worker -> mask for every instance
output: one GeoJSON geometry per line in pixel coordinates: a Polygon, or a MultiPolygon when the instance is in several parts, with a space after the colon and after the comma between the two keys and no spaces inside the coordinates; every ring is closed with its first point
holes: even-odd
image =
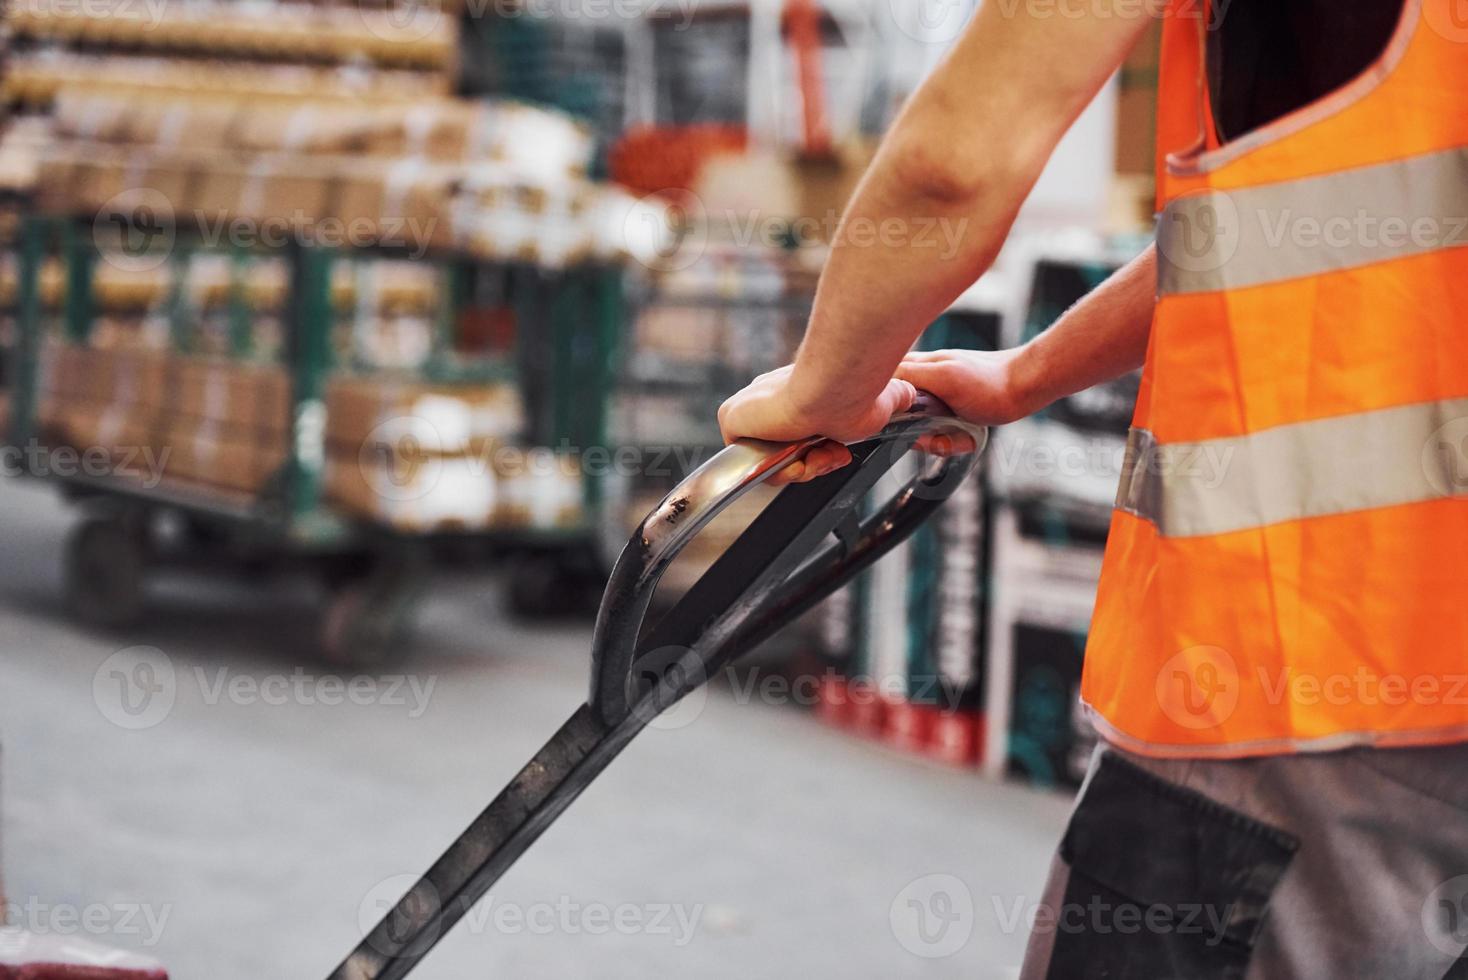
{"type": "Polygon", "coordinates": [[[1080,698],[1101,739],[1033,919],[1024,979],[1437,980],[1468,969],[1468,601],[1468,219],[1468,16],[1459,0],[988,0],[899,115],[842,219],[890,233],[835,240],[795,364],[758,378],[719,410],[724,437],[830,438],[780,478],[811,480],[850,460],[840,443],[869,436],[926,389],[967,420],[997,426],[1141,366],[1143,373],[1086,650],[1080,698]],[[917,335],[989,266],[1057,142],[1156,18],[1162,19],[1158,120],[1159,219],[1154,244],[1033,340],[1014,350],[908,352],[917,335]],[[956,253],[940,256],[914,229],[938,221],[963,230],[956,253]],[[1205,453],[1222,468],[1192,465],[1205,453]]]}

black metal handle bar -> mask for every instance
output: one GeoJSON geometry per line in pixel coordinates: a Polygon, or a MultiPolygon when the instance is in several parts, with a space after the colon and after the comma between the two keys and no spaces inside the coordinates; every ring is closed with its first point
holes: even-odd
{"type": "Polygon", "coordinates": [[[850,447],[854,462],[819,479],[785,488],[650,631],[643,624],[659,579],[676,556],[726,507],[823,440],[813,439],[786,445],[743,440],[725,448],[678,485],[639,526],[614,567],[595,626],[591,696],[331,975],[331,980],[401,980],[651,720],[900,543],[955,490],[976,465],[988,431],[957,419],[933,396],[921,395],[911,411],[895,417],[879,435],[850,447]],[[968,435],[977,450],[961,455],[929,458],[928,466],[874,513],[859,518],[865,494],[925,435],[968,435]]]}

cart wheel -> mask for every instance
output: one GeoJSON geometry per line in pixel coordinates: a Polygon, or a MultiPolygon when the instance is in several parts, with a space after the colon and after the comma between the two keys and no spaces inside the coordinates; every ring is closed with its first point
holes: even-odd
{"type": "Polygon", "coordinates": [[[404,658],[408,627],[423,578],[420,565],[412,560],[383,559],[365,575],[346,580],[329,576],[330,595],[323,613],[320,639],[323,654],[330,662],[357,669],[374,669],[404,658]]]}
{"type": "Polygon", "coordinates": [[[135,622],[142,614],[144,594],[143,584],[147,563],[143,539],[121,516],[93,516],[87,518],[73,531],[68,544],[65,567],[66,603],[72,614],[90,625],[109,628],[119,628],[135,622]]]}
{"type": "Polygon", "coordinates": [[[585,562],[566,554],[544,554],[531,556],[515,563],[508,594],[510,610],[514,615],[529,619],[595,614],[606,579],[585,562]]]}
{"type": "Polygon", "coordinates": [[[363,584],[342,587],[329,600],[323,615],[321,641],[323,653],[330,662],[354,668],[369,669],[383,664],[392,659],[396,636],[402,631],[372,609],[370,589],[363,584]]]}

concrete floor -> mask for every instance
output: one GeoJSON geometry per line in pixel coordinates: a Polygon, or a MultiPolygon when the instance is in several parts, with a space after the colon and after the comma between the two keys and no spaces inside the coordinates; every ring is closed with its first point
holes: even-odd
{"type": "MultiPolygon", "coordinates": [[[[418,687],[379,685],[374,703],[315,704],[327,671],[309,661],[313,607],[290,589],[259,591],[195,580],[166,587],[146,625],[123,637],[91,634],[70,624],[59,607],[60,553],[71,514],[45,488],[0,483],[0,795],[4,873],[12,923],[59,932],[84,929],[110,945],[149,950],[183,980],[281,980],[324,976],[360,937],[362,928],[433,859],[575,708],[584,695],[588,625],[527,628],[500,617],[489,582],[445,584],[422,612],[407,670],[418,687]],[[175,695],[128,716],[112,668],[136,666],[107,658],[136,644],[157,647],[175,695]]],[[[1061,795],[981,782],[974,774],[926,765],[830,731],[794,707],[737,702],[727,691],[714,691],[698,716],[677,729],[647,731],[506,876],[483,908],[446,939],[414,975],[423,978],[872,978],[998,978],[1014,976],[1025,943],[1025,923],[1069,807],[1061,795]]]]}

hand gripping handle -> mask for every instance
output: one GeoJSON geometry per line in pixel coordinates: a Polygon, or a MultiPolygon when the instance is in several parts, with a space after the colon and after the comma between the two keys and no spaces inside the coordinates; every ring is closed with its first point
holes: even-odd
{"type": "Polygon", "coordinates": [[[740,440],[722,450],[682,481],[639,525],[615,565],[598,616],[594,637],[590,704],[603,725],[618,725],[634,707],[658,712],[828,595],[909,535],[974,470],[988,430],[958,419],[935,397],[922,393],[909,411],[894,417],[880,434],[851,446],[852,464],[813,481],[786,487],[652,630],[644,631],[644,620],[658,581],[676,556],[726,507],[822,441],[819,437],[786,444],[740,440]],[[928,466],[871,515],[860,520],[862,502],[869,490],[924,436],[967,434],[976,451],[956,456],[930,457],[928,466]],[[680,682],[666,683],[672,666],[679,665],[680,682]]]}

